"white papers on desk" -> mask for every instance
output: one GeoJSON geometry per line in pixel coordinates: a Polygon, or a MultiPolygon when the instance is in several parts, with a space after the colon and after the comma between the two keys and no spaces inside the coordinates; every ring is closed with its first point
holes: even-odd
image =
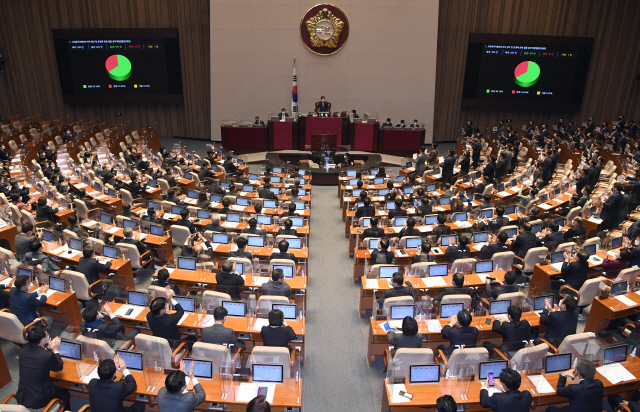
{"type": "Polygon", "coordinates": [[[114,234],[120,230],[120,228],[118,227],[114,227],[110,228],[104,231],[110,234],[114,234]]]}
{"type": "Polygon", "coordinates": [[[208,327],[212,326],[215,322],[215,321],[212,315],[207,315],[203,321],[202,324],[203,327],[208,327]]]}
{"type": "Polygon", "coordinates": [[[444,277],[428,277],[422,279],[424,283],[427,288],[430,287],[447,286],[447,284],[443,278],[444,277]]]}
{"type": "Polygon", "coordinates": [[[397,330],[401,329],[402,327],[403,320],[399,319],[395,320],[391,320],[387,322],[391,328],[393,328],[397,330]]]}
{"type": "Polygon", "coordinates": [[[501,191],[503,192],[498,192],[497,195],[503,197],[511,196],[511,193],[507,191],[501,191]]]}
{"type": "Polygon", "coordinates": [[[535,387],[537,392],[540,394],[555,393],[554,389],[546,379],[543,375],[528,375],[529,380],[532,382],[535,387]]]}
{"type": "Polygon", "coordinates": [[[410,214],[414,214],[416,213],[416,209],[414,208],[407,208],[407,213],[410,214]]]}
{"type": "Polygon", "coordinates": [[[488,387],[488,389],[485,385],[485,382],[481,382],[482,384],[482,389],[487,390],[488,394],[488,396],[492,396],[496,393],[501,393],[503,392],[499,389],[495,387],[488,387]]]}
{"type": "Polygon", "coordinates": [[[170,273],[168,274],[172,274],[175,270],[175,268],[164,268],[170,273]]]}
{"type": "Polygon", "coordinates": [[[419,226],[418,229],[421,233],[429,232],[433,231],[433,227],[431,226],[419,226]]]}
{"type": "Polygon", "coordinates": [[[389,387],[392,396],[390,402],[393,403],[409,403],[410,399],[404,397],[399,394],[401,391],[406,392],[406,388],[404,384],[390,384],[389,387]]]}
{"type": "Polygon", "coordinates": [[[96,197],[97,200],[105,200],[103,199],[108,198],[108,196],[103,194],[101,195],[96,197]]]}
{"type": "Polygon", "coordinates": [[[602,223],[603,221],[604,220],[593,217],[591,217],[587,220],[590,222],[598,224],[602,223]]]}
{"type": "Polygon", "coordinates": [[[189,313],[184,313],[179,322],[178,321],[178,325],[182,325],[182,323],[186,320],[189,315],[189,313]]]}
{"type": "Polygon", "coordinates": [[[64,245],[58,248],[51,251],[49,252],[52,254],[57,255],[61,253],[69,251],[68,250],[68,245],[64,245]]]}
{"type": "Polygon", "coordinates": [[[366,279],[365,282],[365,287],[368,289],[377,289],[379,288],[379,284],[378,279],[366,279]]]}
{"type": "Polygon", "coordinates": [[[219,205],[221,204],[218,202],[211,202],[211,207],[215,207],[214,208],[218,206],[219,205]]]}
{"type": "Polygon", "coordinates": [[[44,294],[47,298],[51,296],[55,293],[57,292],[57,290],[51,289],[50,289],[44,294]]]}
{"type": "Polygon", "coordinates": [[[149,193],[150,193],[154,191],[156,189],[152,187],[148,187],[144,190],[149,193]]]}
{"type": "Polygon", "coordinates": [[[427,321],[427,328],[429,332],[441,332],[442,328],[441,324],[440,324],[439,320],[435,319],[431,319],[427,321]]]}
{"type": "Polygon", "coordinates": [[[634,301],[623,295],[618,295],[620,296],[616,296],[615,299],[619,300],[619,301],[628,306],[634,306],[638,305],[634,301]]]}
{"type": "Polygon", "coordinates": [[[263,326],[269,326],[269,322],[268,319],[261,318],[257,318],[253,326],[252,330],[256,331],[260,331],[261,330],[263,326]]]}
{"type": "Polygon", "coordinates": [[[197,200],[192,198],[186,198],[185,200],[184,198],[184,203],[191,204],[189,205],[193,205],[197,204],[197,200]]]}
{"type": "Polygon", "coordinates": [[[122,305],[114,314],[115,316],[120,317],[131,319],[135,319],[144,309],[144,307],[131,305],[122,305]],[[129,315],[125,315],[129,309],[132,309],[132,311],[129,315]]]}
{"type": "Polygon", "coordinates": [[[87,384],[93,379],[100,379],[98,375],[97,366],[96,366],[89,375],[86,376],[81,379],[82,382],[86,384],[87,384]]]}
{"type": "Polygon", "coordinates": [[[442,174],[434,174],[430,176],[434,179],[438,179],[442,177],[442,174]]]}
{"type": "Polygon", "coordinates": [[[437,206],[433,208],[434,210],[439,211],[444,211],[445,209],[439,206],[437,206]]]}
{"type": "Polygon", "coordinates": [[[552,208],[553,206],[549,204],[545,203],[537,205],[541,208],[546,209],[544,210],[552,208]]]}
{"type": "Polygon", "coordinates": [[[229,207],[233,210],[238,211],[243,211],[245,208],[245,206],[232,205],[229,207]]]}
{"type": "Polygon", "coordinates": [[[556,271],[561,271],[561,269],[564,263],[564,261],[562,262],[557,262],[550,265],[551,266],[556,269],[558,270],[556,271]]]}
{"type": "Polygon", "coordinates": [[[480,243],[479,243],[473,246],[473,249],[477,251],[479,251],[486,245],[488,244],[484,242],[480,243]]]}
{"type": "Polygon", "coordinates": [[[238,248],[237,244],[235,244],[230,248],[230,252],[233,252],[238,250],[238,248]]]}
{"type": "Polygon", "coordinates": [[[410,168],[405,168],[408,170],[413,172],[414,170],[415,172],[415,168],[413,167],[408,167],[410,168]]]}
{"type": "Polygon", "coordinates": [[[588,262],[593,264],[595,265],[599,265],[603,263],[603,259],[597,256],[593,255],[589,257],[588,262]]]}
{"type": "Polygon", "coordinates": [[[598,372],[602,375],[613,384],[617,384],[621,382],[628,381],[637,379],[636,377],[627,370],[624,366],[619,363],[613,363],[596,368],[598,372]]]}
{"type": "Polygon", "coordinates": [[[83,221],[83,225],[85,225],[91,227],[92,227],[98,223],[94,220],[86,220],[88,221],[83,221]]]}
{"type": "Polygon", "coordinates": [[[102,259],[98,258],[98,262],[101,264],[105,264],[111,262],[112,260],[108,258],[104,258],[104,256],[102,259]]]}
{"type": "Polygon", "coordinates": [[[265,276],[254,276],[253,279],[253,285],[256,286],[261,286],[269,281],[270,278],[265,276]]]}
{"type": "Polygon", "coordinates": [[[550,199],[554,202],[559,204],[565,202],[561,199],[556,198],[552,199],[550,199]]]}
{"type": "Polygon", "coordinates": [[[172,220],[178,216],[179,215],[169,213],[165,213],[162,215],[163,219],[168,220],[172,220]]]}
{"type": "Polygon", "coordinates": [[[481,274],[476,274],[479,278],[482,283],[486,283],[486,278],[490,276],[490,273],[479,273],[481,274]]]}
{"type": "Polygon", "coordinates": [[[395,233],[399,233],[403,228],[402,226],[394,226],[396,227],[392,227],[392,229],[395,233]]]}
{"type": "Polygon", "coordinates": [[[468,228],[472,226],[469,222],[465,221],[459,221],[454,224],[460,228],[468,228]]]}
{"type": "Polygon", "coordinates": [[[88,184],[82,183],[78,184],[77,184],[74,186],[78,189],[82,189],[88,186],[86,185],[88,184]]]}
{"type": "Polygon", "coordinates": [[[12,278],[9,277],[0,282],[0,288],[7,288],[12,278]]]}
{"type": "Polygon", "coordinates": [[[235,229],[239,224],[239,222],[230,222],[226,221],[221,225],[226,228],[230,228],[235,229]]]}
{"type": "Polygon", "coordinates": [[[266,399],[269,403],[273,403],[274,394],[276,389],[276,383],[241,383],[239,386],[238,391],[236,395],[236,402],[249,402],[257,396],[258,391],[260,387],[264,387],[268,388],[267,393],[266,399]]]}

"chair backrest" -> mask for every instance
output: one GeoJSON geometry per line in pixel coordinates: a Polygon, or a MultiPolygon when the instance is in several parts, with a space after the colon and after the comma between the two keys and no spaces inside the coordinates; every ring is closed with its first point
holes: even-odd
{"type": "Polygon", "coordinates": [[[412,296],[396,296],[398,297],[393,297],[385,299],[384,301],[382,310],[384,315],[390,316],[391,309],[390,308],[394,306],[414,305],[414,300],[412,296]]]}
{"type": "Polygon", "coordinates": [[[549,250],[545,247],[536,247],[528,250],[524,260],[524,267],[523,272],[528,273],[532,273],[536,264],[540,263],[546,259],[549,250]]]}
{"type": "Polygon", "coordinates": [[[88,219],[88,207],[87,207],[85,202],[81,200],[77,199],[74,199],[74,203],[76,210],[77,214],[83,219],[88,219]]]}
{"type": "Polygon", "coordinates": [[[263,313],[267,313],[271,311],[273,304],[288,304],[289,300],[287,297],[283,296],[264,295],[259,297],[257,305],[257,311],[263,313]]]}
{"type": "Polygon", "coordinates": [[[505,270],[510,270],[515,254],[510,251],[505,252],[499,252],[494,254],[491,259],[493,263],[494,270],[502,269],[505,270]]]}
{"type": "Polygon", "coordinates": [[[512,292],[510,293],[504,293],[498,296],[496,300],[509,300],[511,301],[511,305],[522,306],[522,302],[526,299],[524,293],[520,292],[512,292]]]}
{"type": "Polygon", "coordinates": [[[441,305],[444,304],[463,303],[463,308],[468,310],[470,308],[472,300],[471,296],[464,294],[450,294],[452,295],[447,295],[443,297],[441,301],[441,305]]]}
{"type": "Polygon", "coordinates": [[[277,235],[275,241],[275,247],[277,248],[278,243],[283,240],[294,239],[298,239],[298,237],[297,236],[289,235],[277,235]]]}
{"type": "Polygon", "coordinates": [[[253,269],[253,265],[251,261],[247,258],[235,257],[229,257],[227,260],[231,261],[236,263],[236,266],[241,263],[243,266],[243,273],[252,273],[253,269]]]}
{"type": "Polygon", "coordinates": [[[20,210],[22,217],[23,222],[27,222],[32,224],[35,228],[36,222],[32,214],[24,210],[20,210]]]}
{"type": "Polygon", "coordinates": [[[479,348],[471,348],[455,349],[450,356],[448,361],[449,367],[449,376],[459,376],[462,372],[466,375],[478,375],[479,371],[479,363],[488,359],[489,355],[488,350],[483,347],[479,348]]]}
{"type": "Polygon", "coordinates": [[[577,206],[569,210],[566,217],[566,223],[570,225],[574,218],[578,216],[582,208],[583,207],[577,206]]]}
{"type": "Polygon", "coordinates": [[[397,266],[399,265],[385,264],[375,264],[371,266],[370,270],[370,274],[372,275],[379,276],[381,267],[397,266]]]}
{"type": "Polygon", "coordinates": [[[21,215],[20,211],[17,206],[13,205],[15,204],[10,204],[9,207],[11,211],[12,219],[13,223],[18,226],[21,225],[21,215]]]}
{"type": "Polygon", "coordinates": [[[251,365],[259,363],[283,364],[284,378],[286,379],[291,378],[290,354],[288,348],[284,347],[255,346],[252,351],[250,359],[251,365]]]}
{"type": "MultiPolygon", "coordinates": [[[[16,404],[3,404],[0,408],[3,412],[30,412],[30,410],[26,407],[22,405],[16,404]]],[[[54,405],[57,406],[57,404],[54,405]]],[[[60,412],[62,411],[57,411],[60,412]]]]}
{"type": "Polygon", "coordinates": [[[404,377],[408,380],[410,377],[410,367],[414,365],[424,365],[433,363],[434,357],[433,349],[428,348],[398,348],[395,353],[393,359],[393,371],[394,377],[404,377]]]}
{"type": "Polygon", "coordinates": [[[136,246],[131,244],[121,242],[116,244],[117,247],[122,248],[127,250],[129,258],[131,262],[132,268],[137,269],[142,267],[141,262],[140,254],[136,246]]]}
{"type": "Polygon", "coordinates": [[[176,204],[173,202],[171,202],[164,200],[162,202],[161,200],[161,205],[163,212],[168,213],[171,211],[171,206],[173,206],[176,204]]]}
{"type": "Polygon", "coordinates": [[[223,359],[225,359],[229,353],[229,348],[223,345],[200,342],[193,343],[191,358],[196,359],[205,359],[211,361],[212,363],[213,374],[219,374],[219,368],[222,363],[223,359]]]}
{"type": "Polygon", "coordinates": [[[632,282],[630,281],[635,277],[637,277],[640,272],[639,268],[631,267],[633,268],[629,268],[621,270],[618,274],[615,280],[616,282],[624,280],[628,282],[632,282]]]}
{"type": "Polygon", "coordinates": [[[120,193],[123,204],[128,204],[133,205],[133,198],[131,194],[128,190],[124,189],[120,189],[120,193]]]}
{"type": "Polygon", "coordinates": [[[436,262],[420,262],[416,263],[413,263],[410,267],[410,272],[411,276],[417,276],[421,274],[426,274],[428,271],[428,266],[436,264],[436,262]]]}
{"type": "Polygon", "coordinates": [[[592,244],[599,244],[601,241],[600,237],[596,236],[591,238],[585,240],[585,241],[582,245],[582,247],[592,244]]]}
{"type": "Polygon", "coordinates": [[[227,301],[233,301],[229,294],[220,292],[214,291],[205,290],[203,294],[203,305],[206,310],[213,310],[218,307],[222,306],[222,302],[227,301]]]}
{"type": "Polygon", "coordinates": [[[600,346],[595,340],[595,334],[591,333],[580,333],[566,336],[558,348],[558,353],[572,353],[574,358],[592,354],[596,355],[600,346]]]}
{"type": "Polygon", "coordinates": [[[63,231],[63,238],[66,243],[68,243],[70,238],[79,238],[77,234],[71,230],[65,229],[63,231]]]}
{"type": "Polygon", "coordinates": [[[164,297],[165,295],[165,288],[160,286],[150,285],[148,287],[148,291],[150,295],[149,300],[150,302],[154,299],[158,297],[164,297]]]}
{"type": "Polygon", "coordinates": [[[96,253],[101,255],[103,252],[104,241],[96,238],[90,237],[88,237],[88,241],[92,242],[94,249],[96,253]]]}
{"type": "Polygon", "coordinates": [[[173,224],[170,228],[172,239],[172,246],[186,246],[191,234],[188,227],[173,224]]]}
{"type": "Polygon", "coordinates": [[[575,242],[566,242],[558,245],[555,251],[555,252],[568,251],[577,246],[575,242]]]}
{"type": "Polygon", "coordinates": [[[10,312],[2,311],[0,314],[0,338],[19,344],[26,344],[27,342],[24,338],[23,334],[23,330],[24,326],[17,317],[17,316],[10,312]]]}
{"type": "Polygon", "coordinates": [[[516,352],[511,359],[511,367],[516,369],[519,371],[531,369],[542,369],[542,361],[546,355],[550,347],[545,343],[540,344],[532,347],[528,345],[516,352]]]}
{"type": "Polygon", "coordinates": [[[577,306],[581,307],[590,305],[593,301],[597,294],[599,289],[600,283],[606,280],[606,278],[601,276],[586,280],[580,289],[580,297],[577,306]]]}
{"type": "Polygon", "coordinates": [[[83,351],[85,348],[85,346],[89,347],[93,349],[100,360],[113,359],[115,352],[109,345],[106,341],[99,339],[89,337],[82,335],[77,335],[76,340],[83,344],[83,351]]]}
{"type": "Polygon", "coordinates": [[[295,261],[287,259],[271,259],[269,263],[269,268],[271,273],[273,270],[274,266],[289,266],[293,267],[293,273],[295,277],[296,271],[296,265],[295,261]]]}
{"type": "Polygon", "coordinates": [[[91,299],[89,292],[89,285],[88,281],[83,273],[75,271],[69,270],[65,270],[61,273],[64,277],[68,277],[71,281],[72,286],[75,292],[78,299],[87,301],[91,299]]]}
{"type": "Polygon", "coordinates": [[[451,270],[452,273],[458,273],[473,272],[474,270],[476,259],[474,258],[464,258],[460,259],[457,259],[452,263],[451,270]]]}
{"type": "Polygon", "coordinates": [[[145,356],[151,356],[158,361],[158,365],[162,368],[172,368],[171,358],[172,352],[169,342],[166,339],[152,336],[140,333],[134,339],[135,345],[137,351],[145,353],[145,356]]]}
{"type": "Polygon", "coordinates": [[[160,187],[162,194],[166,195],[168,191],[170,188],[168,181],[165,179],[157,179],[158,186],[160,187]]]}
{"type": "Polygon", "coordinates": [[[489,194],[489,195],[492,194],[494,187],[494,185],[492,184],[490,184],[485,187],[483,192],[483,196],[489,194]]]}

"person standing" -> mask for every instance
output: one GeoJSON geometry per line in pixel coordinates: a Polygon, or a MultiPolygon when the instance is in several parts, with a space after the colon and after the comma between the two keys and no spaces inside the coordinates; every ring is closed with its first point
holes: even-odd
{"type": "Polygon", "coordinates": [[[90,408],[92,412],[144,412],[145,408],[144,403],[134,402],[130,407],[126,407],[122,404],[126,397],[136,391],[137,387],[136,381],[128,370],[124,361],[116,354],[113,360],[109,359],[102,360],[99,365],[97,371],[99,379],[92,379],[88,384],[90,408]],[[121,372],[124,378],[124,382],[120,380],[115,381],[117,371],[121,372]]]}

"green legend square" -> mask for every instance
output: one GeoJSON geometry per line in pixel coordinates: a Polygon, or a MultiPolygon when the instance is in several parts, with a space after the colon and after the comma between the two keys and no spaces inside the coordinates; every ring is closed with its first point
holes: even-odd
{"type": "Polygon", "coordinates": [[[490,89],[488,89],[487,88],[486,93],[490,93],[490,89]]]}
{"type": "Polygon", "coordinates": [[[87,85],[83,85],[83,88],[87,88],[87,85]]]}

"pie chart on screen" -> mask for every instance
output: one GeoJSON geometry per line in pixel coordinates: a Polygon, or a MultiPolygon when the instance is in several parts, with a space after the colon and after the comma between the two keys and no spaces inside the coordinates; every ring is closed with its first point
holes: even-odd
{"type": "Polygon", "coordinates": [[[122,81],[126,80],[131,76],[132,68],[131,63],[129,59],[122,55],[115,54],[109,57],[105,62],[105,66],[110,78],[117,81],[122,81]]]}
{"type": "Polygon", "coordinates": [[[525,87],[529,87],[534,85],[538,81],[540,74],[540,68],[538,64],[532,61],[524,61],[517,65],[514,72],[515,81],[518,86],[525,87]]]}

